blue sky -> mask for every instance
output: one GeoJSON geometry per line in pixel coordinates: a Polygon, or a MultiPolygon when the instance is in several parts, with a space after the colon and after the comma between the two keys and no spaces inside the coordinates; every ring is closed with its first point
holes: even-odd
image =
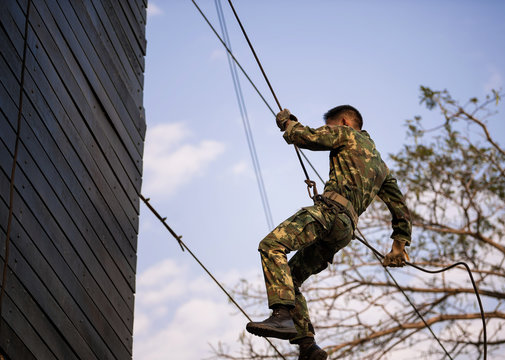
{"type": "MultiPolygon", "coordinates": [[[[363,113],[365,125],[384,157],[400,150],[405,140],[405,120],[421,114],[429,124],[438,124],[440,116],[419,104],[419,85],[425,85],[437,90],[448,89],[456,99],[463,101],[473,96],[482,97],[492,89],[503,88],[505,80],[504,1],[436,1],[332,1],[328,0],[298,1],[238,0],[234,3],[283,107],[289,108],[302,123],[315,127],[322,125],[322,114],[336,105],[350,103],[363,113]]],[[[240,277],[261,278],[257,244],[268,231],[230,75],[225,51],[189,0],[149,0],[144,104],[146,109],[147,130],[143,192],[194,252],[228,286],[233,286],[240,277]]],[[[135,359],[166,359],[166,352],[170,350],[176,359],[201,359],[209,356],[210,344],[222,340],[234,343],[245,324],[205,275],[189,255],[184,253],[146,208],[142,206],[139,242],[134,351],[135,359]],[[183,331],[193,331],[190,343],[183,331]]],[[[240,78],[274,221],[279,223],[301,207],[310,204],[294,150],[284,142],[269,111],[245,80],[240,78]]],[[[275,103],[233,18],[226,1],[222,0],[231,40],[235,55],[274,108],[275,103]]],[[[500,104],[500,113],[489,125],[501,142],[505,142],[504,106],[500,104]]],[[[306,153],[323,177],[327,172],[327,153],[306,153]]],[[[197,1],[214,25],[218,26],[214,0],[197,1]]],[[[385,239],[384,250],[390,241],[385,239]]]]}

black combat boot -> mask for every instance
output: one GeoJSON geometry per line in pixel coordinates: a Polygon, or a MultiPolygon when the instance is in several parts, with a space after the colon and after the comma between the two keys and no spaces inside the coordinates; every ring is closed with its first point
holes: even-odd
{"type": "Polygon", "coordinates": [[[289,307],[282,305],[277,305],[273,307],[273,311],[271,316],[265,320],[260,322],[249,322],[246,327],[248,332],[255,335],[265,337],[272,337],[287,340],[294,338],[297,334],[294,323],[290,314],[289,307]]]}
{"type": "Polygon", "coordinates": [[[326,360],[328,356],[326,352],[323,350],[315,343],[314,338],[310,337],[306,337],[298,341],[299,347],[299,356],[298,360],[326,360]]]}

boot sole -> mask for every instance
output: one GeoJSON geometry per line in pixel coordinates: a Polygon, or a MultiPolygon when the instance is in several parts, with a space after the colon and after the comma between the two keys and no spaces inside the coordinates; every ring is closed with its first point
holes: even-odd
{"type": "Polygon", "coordinates": [[[289,340],[297,336],[297,333],[295,329],[285,329],[275,328],[267,326],[260,324],[253,324],[248,323],[245,329],[250,333],[257,336],[264,337],[271,337],[285,340],[289,340]]]}

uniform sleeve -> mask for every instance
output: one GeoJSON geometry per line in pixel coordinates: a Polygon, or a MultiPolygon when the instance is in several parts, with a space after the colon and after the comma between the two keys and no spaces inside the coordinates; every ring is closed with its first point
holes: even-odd
{"type": "Polygon", "coordinates": [[[339,127],[335,127],[331,128],[326,125],[316,129],[311,128],[307,126],[304,126],[298,122],[291,121],[285,131],[283,136],[287,143],[296,145],[301,148],[312,150],[331,150],[337,148],[342,141],[344,135],[342,131],[339,131],[339,127]]]}
{"type": "Polygon", "coordinates": [[[388,174],[378,194],[378,195],[387,206],[392,215],[392,224],[393,232],[391,236],[392,239],[405,242],[408,247],[411,242],[411,221],[410,214],[396,180],[391,174],[388,174]]]}

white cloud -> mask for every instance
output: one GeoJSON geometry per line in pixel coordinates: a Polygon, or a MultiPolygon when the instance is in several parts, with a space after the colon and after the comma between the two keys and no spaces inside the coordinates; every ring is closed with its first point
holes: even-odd
{"type": "Polygon", "coordinates": [[[235,316],[230,316],[230,307],[225,302],[221,303],[205,298],[194,298],[178,308],[172,321],[146,338],[144,342],[138,344],[134,349],[134,359],[160,360],[171,359],[199,359],[211,356],[210,343],[217,343],[220,339],[230,343],[236,342],[239,334],[243,327],[243,320],[235,316]]]}
{"type": "Polygon", "coordinates": [[[148,1],[147,14],[150,17],[160,15],[161,15],[164,13],[162,9],[158,6],[151,1],[153,0],[148,1]]]}
{"type": "Polygon", "coordinates": [[[244,174],[247,170],[248,172],[249,168],[248,163],[244,160],[243,160],[233,165],[233,166],[231,170],[234,175],[239,175],[244,174]]]}
{"type": "Polygon", "coordinates": [[[150,290],[145,291],[142,296],[142,302],[147,305],[155,305],[162,304],[167,301],[171,299],[175,299],[185,293],[187,285],[183,280],[176,278],[172,278],[162,286],[158,288],[150,290]]]}
{"type": "MultiPolygon", "coordinates": [[[[164,360],[168,359],[189,360],[206,358],[212,355],[210,344],[216,345],[220,341],[229,345],[232,349],[238,343],[238,339],[247,321],[241,314],[237,315],[237,311],[228,301],[226,297],[206,275],[192,275],[189,268],[171,259],[166,259],[142,272],[138,278],[135,311],[134,338],[134,359],[164,360]]],[[[223,285],[228,284],[235,285],[240,277],[250,277],[258,272],[258,268],[247,272],[232,270],[222,274],[215,274],[223,285]]]]}
{"type": "Polygon", "coordinates": [[[198,144],[188,143],[191,133],[183,123],[166,124],[158,125],[148,130],[146,141],[144,159],[144,192],[150,196],[155,195],[169,195],[175,192],[180,187],[187,183],[193,178],[203,175],[208,165],[224,152],[225,147],[223,143],[212,140],[201,140],[198,144]]]}
{"type": "Polygon", "coordinates": [[[172,278],[176,276],[187,268],[180,268],[172,259],[167,259],[151,267],[138,276],[137,285],[141,287],[149,287],[158,286],[165,282],[167,278],[172,278]]]}

